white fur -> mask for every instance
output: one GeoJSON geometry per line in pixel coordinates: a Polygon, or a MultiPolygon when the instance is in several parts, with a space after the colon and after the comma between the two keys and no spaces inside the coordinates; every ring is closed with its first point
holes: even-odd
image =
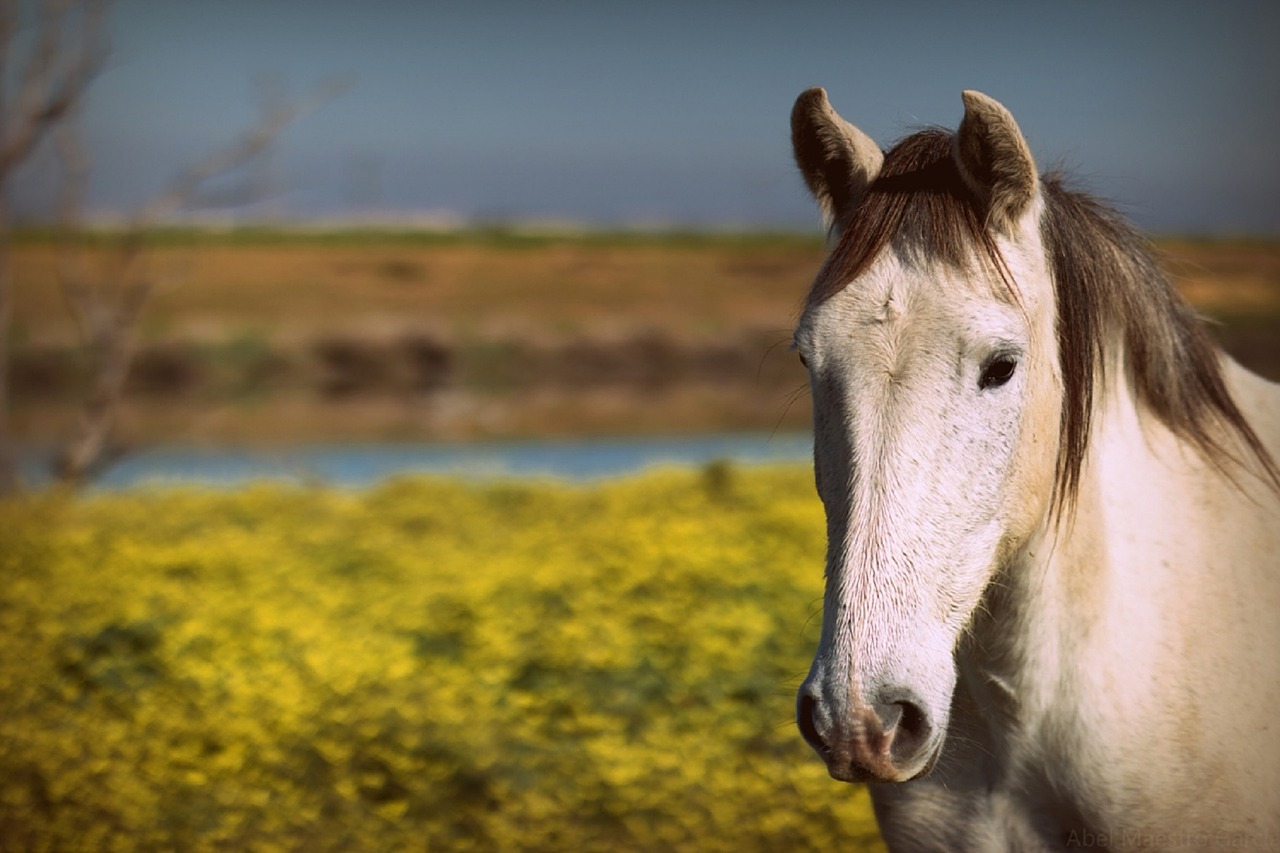
{"type": "MultiPolygon", "coordinates": [[[[1020,305],[1003,296],[999,279],[972,278],[887,250],[859,279],[803,315],[794,340],[810,369],[815,417],[815,477],[828,517],[827,588],[821,644],[801,694],[813,700],[816,733],[836,737],[888,686],[910,688],[923,702],[935,728],[938,764],[925,774],[926,761],[902,769],[901,781],[871,785],[882,830],[891,850],[1030,850],[1096,846],[1114,849],[1280,849],[1280,497],[1257,473],[1228,476],[1139,407],[1120,364],[1113,364],[1099,396],[1075,512],[1059,527],[1049,518],[1061,398],[1052,285],[1039,230],[1038,200],[998,240],[1019,288],[1020,305]],[[981,365],[996,350],[1018,353],[1018,370],[1004,387],[978,389],[981,365]]],[[[1228,383],[1237,403],[1273,456],[1280,457],[1280,390],[1225,360],[1228,383]]]]}

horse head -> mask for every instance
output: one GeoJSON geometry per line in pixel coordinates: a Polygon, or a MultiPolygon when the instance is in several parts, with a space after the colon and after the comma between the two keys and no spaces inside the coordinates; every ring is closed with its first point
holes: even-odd
{"type": "Polygon", "coordinates": [[[821,88],[802,94],[791,116],[796,161],[831,230],[832,251],[815,282],[794,335],[794,345],[808,369],[813,401],[815,480],[827,517],[826,587],[821,642],[798,698],[798,726],[836,778],[851,781],[903,781],[927,773],[941,752],[957,677],[953,654],[987,589],[1010,555],[1024,548],[1051,512],[1061,401],[1052,277],[1040,235],[1041,187],[1027,144],[1008,110],[987,96],[967,91],[959,132],[927,130],[908,137],[886,153],[835,113],[821,88]]]}

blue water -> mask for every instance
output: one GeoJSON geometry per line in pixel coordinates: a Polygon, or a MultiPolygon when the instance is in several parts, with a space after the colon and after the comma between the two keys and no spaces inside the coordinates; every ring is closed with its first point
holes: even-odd
{"type": "MultiPolygon", "coordinates": [[[[147,485],[180,483],[230,487],[256,481],[315,482],[339,486],[364,487],[394,475],[429,474],[484,478],[518,477],[588,481],[637,473],[660,466],[696,466],[720,459],[741,464],[800,462],[811,458],[812,438],[807,434],[746,434],[679,437],[641,437],[577,440],[412,444],[345,444],[302,446],[276,449],[222,449],[166,447],[141,451],[121,459],[103,472],[92,487],[111,490],[147,485]]],[[[41,483],[43,461],[33,456],[26,464],[28,482],[41,483]]]]}

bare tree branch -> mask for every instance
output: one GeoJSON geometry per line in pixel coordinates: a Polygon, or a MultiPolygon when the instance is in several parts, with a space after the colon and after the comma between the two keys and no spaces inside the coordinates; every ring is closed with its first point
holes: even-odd
{"type": "Polygon", "coordinates": [[[138,327],[143,310],[160,282],[143,264],[146,233],[177,211],[216,199],[244,204],[253,198],[251,179],[231,194],[208,195],[209,183],[230,179],[266,152],[286,127],[336,97],[347,85],[330,81],[293,102],[281,96],[279,89],[262,87],[259,120],[246,134],[180,173],[167,189],[140,210],[118,241],[111,267],[90,270],[83,248],[84,197],[90,164],[79,126],[80,104],[107,57],[105,20],[109,0],[43,0],[38,21],[23,63],[14,56],[21,13],[20,0],[0,0],[0,496],[17,485],[15,448],[9,429],[9,338],[12,310],[11,238],[4,191],[8,182],[38,144],[51,134],[64,178],[59,204],[60,238],[58,272],[63,296],[80,329],[91,370],[78,430],[64,449],[60,475],[67,481],[85,480],[104,454],[135,352],[138,327]]]}
{"type": "Polygon", "coordinates": [[[105,17],[108,0],[47,0],[41,7],[41,16],[30,53],[19,72],[14,52],[21,10],[19,0],[0,0],[0,496],[16,489],[18,480],[16,453],[9,426],[10,404],[10,332],[13,308],[9,218],[6,189],[9,180],[49,131],[79,103],[106,58],[105,17]],[[66,48],[66,32],[71,28],[71,18],[79,24],[79,40],[73,49],[66,48]],[[6,101],[10,88],[17,94],[13,105],[6,101]]]}
{"type": "MultiPolygon", "coordinates": [[[[62,451],[58,474],[66,482],[77,483],[88,478],[106,451],[136,349],[139,322],[144,309],[160,282],[143,264],[146,235],[174,211],[202,203],[204,185],[242,170],[269,149],[286,127],[332,100],[346,84],[328,83],[316,88],[309,96],[294,102],[266,101],[260,121],[244,135],[180,174],[168,188],[140,211],[118,243],[112,282],[93,281],[85,272],[82,255],[75,251],[61,267],[63,295],[85,332],[92,367],[89,387],[76,434],[62,451]]],[[[83,221],[83,188],[88,172],[88,156],[73,121],[65,120],[56,135],[57,147],[67,178],[60,207],[64,235],[80,235],[83,221]]],[[[247,203],[253,196],[248,188],[237,203],[247,203]]]]}
{"type": "MultiPolygon", "coordinates": [[[[51,0],[45,4],[35,44],[17,83],[17,97],[13,107],[0,111],[5,117],[0,143],[0,185],[27,156],[48,131],[79,102],[105,62],[107,47],[104,24],[107,0],[51,0]],[[80,28],[79,43],[74,51],[65,50],[63,40],[70,27],[68,16],[78,16],[80,28]]],[[[16,4],[7,0],[0,25],[0,74],[7,64],[16,24],[16,4]]]]}
{"type": "Polygon", "coordinates": [[[62,122],[53,135],[55,151],[63,169],[63,184],[58,203],[58,219],[56,264],[60,289],[68,309],[76,323],[83,343],[88,346],[98,337],[102,321],[101,300],[96,290],[96,279],[89,271],[82,244],[75,234],[83,223],[83,198],[89,175],[90,160],[76,121],[69,120],[62,122]]]}
{"type": "Polygon", "coordinates": [[[185,207],[198,203],[201,191],[209,182],[243,168],[269,148],[285,128],[330,102],[350,86],[346,81],[336,80],[321,84],[301,99],[290,102],[269,102],[263,104],[263,113],[254,127],[227,146],[217,150],[177,176],[166,191],[146,205],[133,220],[133,229],[147,229],[185,207]]]}

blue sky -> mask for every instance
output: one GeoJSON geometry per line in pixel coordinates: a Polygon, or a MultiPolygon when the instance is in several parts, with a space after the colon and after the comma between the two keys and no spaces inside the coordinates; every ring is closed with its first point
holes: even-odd
{"type": "MultiPolygon", "coordinates": [[[[1042,166],[1063,163],[1085,188],[1106,196],[1152,232],[1280,233],[1280,3],[1161,0],[1029,2],[631,2],[335,2],[331,0],[119,0],[113,11],[113,58],[89,96],[86,125],[95,163],[90,205],[97,211],[128,211],[159,190],[177,171],[252,123],[255,79],[274,78],[296,92],[331,76],[348,77],[354,85],[337,100],[289,130],[270,161],[279,192],[267,212],[300,217],[446,212],[485,219],[558,219],[610,226],[637,224],[817,228],[816,215],[790,160],[788,113],[796,95],[810,85],[824,85],[840,113],[885,145],[921,124],[957,125],[962,88],[982,89],[1012,109],[1042,166]]],[[[21,207],[34,211],[49,194],[49,174],[36,163],[16,191],[21,207]]]]}

